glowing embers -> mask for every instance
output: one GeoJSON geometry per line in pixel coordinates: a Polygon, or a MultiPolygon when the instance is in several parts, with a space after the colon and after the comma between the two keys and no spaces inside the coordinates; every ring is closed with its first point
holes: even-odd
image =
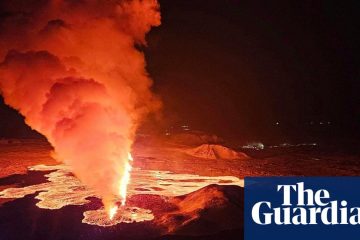
{"type": "Polygon", "coordinates": [[[137,222],[150,221],[154,219],[154,217],[150,210],[133,207],[116,207],[116,210],[112,212],[113,214],[110,219],[104,208],[96,210],[92,210],[84,212],[84,219],[81,221],[88,224],[106,227],[115,225],[119,223],[130,223],[137,222]]]}
{"type": "MultiPolygon", "coordinates": [[[[45,175],[49,182],[18,188],[10,188],[0,191],[0,198],[22,198],[27,195],[38,193],[35,198],[41,200],[36,204],[39,208],[52,209],[59,209],[65,206],[72,205],[84,205],[90,202],[87,198],[92,197],[100,198],[95,192],[88,189],[75,177],[71,173],[70,169],[64,165],[49,166],[41,165],[37,165],[28,169],[32,171],[55,171],[45,175]]],[[[167,171],[156,171],[134,168],[131,175],[132,179],[127,192],[128,196],[143,194],[151,194],[169,197],[182,195],[190,193],[211,184],[243,186],[243,180],[236,177],[226,176],[211,177],[186,174],[178,174],[167,171]]],[[[147,221],[152,220],[153,216],[150,210],[142,209],[134,207],[121,206],[121,204],[117,204],[112,207],[108,213],[102,208],[97,210],[93,210],[84,212],[84,218],[81,222],[101,226],[111,226],[122,222],[125,223],[147,221]]],[[[120,201],[124,200],[121,197],[120,201]]]]}

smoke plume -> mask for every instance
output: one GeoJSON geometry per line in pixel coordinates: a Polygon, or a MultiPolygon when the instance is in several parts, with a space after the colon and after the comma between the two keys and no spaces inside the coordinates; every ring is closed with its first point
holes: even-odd
{"type": "Polygon", "coordinates": [[[13,0],[0,3],[2,11],[0,18],[0,59],[4,59],[0,66],[0,89],[6,103],[16,109],[24,116],[27,124],[45,136],[54,148],[55,158],[69,165],[76,176],[85,184],[92,188],[101,196],[107,208],[114,195],[119,194],[119,183],[124,174],[136,129],[140,121],[148,112],[156,110],[160,107],[160,103],[150,90],[152,82],[145,69],[145,61],[143,53],[137,49],[135,45],[146,45],[145,36],[151,27],[160,25],[159,5],[156,0],[31,0],[27,1],[13,0]]]}

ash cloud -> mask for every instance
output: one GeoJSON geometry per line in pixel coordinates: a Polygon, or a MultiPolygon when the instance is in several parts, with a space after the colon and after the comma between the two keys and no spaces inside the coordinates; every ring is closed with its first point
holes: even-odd
{"type": "Polygon", "coordinates": [[[6,103],[16,109],[24,116],[27,124],[45,136],[54,148],[54,157],[67,164],[81,181],[95,190],[102,196],[105,207],[119,191],[119,185],[138,124],[149,112],[158,110],[162,104],[150,90],[152,82],[146,71],[144,55],[134,45],[139,44],[146,45],[145,36],[152,27],[160,25],[159,5],[156,0],[124,0],[110,1],[88,0],[81,1],[63,0],[39,1],[19,1],[1,2],[2,13],[0,17],[0,59],[4,59],[0,65],[0,89],[6,103]]]}

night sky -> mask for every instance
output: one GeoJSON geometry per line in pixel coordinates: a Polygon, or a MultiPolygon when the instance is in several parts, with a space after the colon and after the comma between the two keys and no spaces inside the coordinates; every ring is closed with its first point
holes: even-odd
{"type": "MultiPolygon", "coordinates": [[[[162,98],[164,105],[162,123],[163,127],[184,123],[188,124],[194,129],[199,129],[231,138],[254,138],[271,135],[303,134],[310,129],[326,128],[331,136],[346,132],[352,137],[356,136],[360,126],[359,77],[359,33],[359,4],[353,1],[268,1],[209,0],[161,0],[162,26],[152,30],[148,36],[148,48],[144,49],[148,64],[147,68],[154,81],[154,91],[162,98]]],[[[21,117],[1,103],[0,108],[0,136],[29,136],[29,132],[22,121],[21,117]]]]}

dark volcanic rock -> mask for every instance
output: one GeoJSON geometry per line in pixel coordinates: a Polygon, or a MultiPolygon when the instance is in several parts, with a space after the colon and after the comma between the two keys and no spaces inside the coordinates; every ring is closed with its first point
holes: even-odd
{"type": "Polygon", "coordinates": [[[243,188],[236,186],[230,186],[210,185],[199,190],[184,196],[176,197],[169,199],[168,202],[174,206],[176,206],[176,210],[165,212],[160,217],[155,220],[156,224],[162,226],[166,229],[168,234],[183,235],[189,236],[210,235],[226,230],[237,229],[240,231],[243,227],[243,188]]]}
{"type": "MultiPolygon", "coordinates": [[[[90,203],[80,206],[67,206],[61,209],[51,210],[39,208],[35,205],[38,201],[34,194],[5,203],[0,206],[0,240],[30,239],[28,240],[51,239],[83,240],[88,239],[100,240],[125,238],[130,240],[157,239],[175,239],[179,240],[200,239],[241,239],[243,234],[243,188],[236,186],[210,185],[189,194],[177,197],[167,197],[155,195],[134,195],[128,199],[128,206],[134,206],[151,210],[155,217],[153,221],[125,224],[121,224],[106,228],[82,223],[83,212],[100,208],[102,204],[98,198],[89,198],[90,203]]],[[[33,179],[37,179],[34,175],[30,175],[33,179]]]]}

